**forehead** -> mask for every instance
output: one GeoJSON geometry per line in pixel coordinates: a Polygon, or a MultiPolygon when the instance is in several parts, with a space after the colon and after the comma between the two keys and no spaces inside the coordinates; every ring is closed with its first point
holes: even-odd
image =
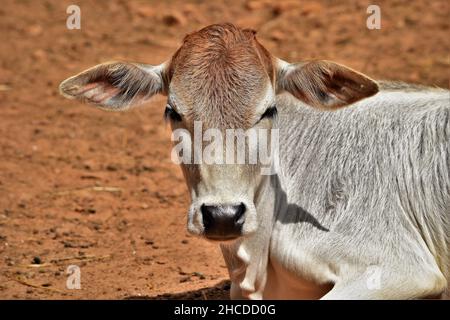
{"type": "Polygon", "coordinates": [[[228,26],[213,26],[187,36],[183,44],[172,59],[172,74],[170,88],[171,97],[186,116],[194,120],[203,121],[207,126],[224,127],[245,127],[250,126],[257,111],[255,107],[267,99],[267,92],[271,81],[254,42],[254,34],[250,31],[243,30],[228,26]]]}

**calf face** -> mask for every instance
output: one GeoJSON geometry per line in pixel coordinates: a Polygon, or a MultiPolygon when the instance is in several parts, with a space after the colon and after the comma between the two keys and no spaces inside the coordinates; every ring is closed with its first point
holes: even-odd
{"type": "MultiPolygon", "coordinates": [[[[60,84],[60,93],[69,98],[76,98],[107,110],[123,110],[146,101],[154,94],[161,93],[168,96],[165,116],[174,131],[182,130],[195,138],[184,141],[185,149],[192,151],[194,159],[208,147],[203,138],[199,148],[194,146],[196,131],[205,134],[211,129],[226,138],[231,128],[245,134],[256,129],[271,130],[276,112],[276,94],[287,91],[297,98],[313,107],[333,110],[372,95],[379,91],[376,83],[365,76],[343,66],[328,61],[314,61],[296,64],[290,64],[271,56],[255,37],[255,32],[246,29],[242,30],[230,24],[210,26],[186,36],[183,43],[170,60],[158,66],[117,62],[101,64],[66,80],[60,84]]],[[[188,230],[192,233],[214,240],[224,241],[250,235],[258,229],[258,215],[255,206],[255,197],[266,176],[261,175],[261,160],[251,161],[246,155],[244,161],[236,163],[232,161],[207,163],[200,161],[180,162],[192,199],[188,220],[188,230]]],[[[259,141],[253,142],[249,134],[242,145],[232,143],[232,150],[225,148],[222,154],[212,156],[235,159],[241,148],[245,148],[250,154],[260,147],[259,141]]]]}

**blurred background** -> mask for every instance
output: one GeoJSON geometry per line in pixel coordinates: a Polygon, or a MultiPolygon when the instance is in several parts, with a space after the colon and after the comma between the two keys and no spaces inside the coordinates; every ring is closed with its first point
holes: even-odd
{"type": "Polygon", "coordinates": [[[164,97],[157,97],[142,107],[126,113],[109,113],[60,97],[57,86],[64,79],[96,64],[110,60],[122,60],[158,64],[170,58],[186,34],[212,23],[229,22],[256,29],[260,42],[276,56],[292,62],[315,58],[333,60],[362,72],[375,79],[393,79],[449,88],[450,17],[448,1],[376,1],[381,10],[381,30],[369,30],[366,26],[367,8],[373,1],[271,1],[267,0],[165,1],[74,1],[2,0],[0,10],[0,299],[157,298],[180,298],[211,299],[228,296],[227,272],[219,248],[215,245],[189,236],[185,230],[189,200],[180,169],[170,161],[170,131],[162,119],[165,102],[164,97]],[[66,28],[67,6],[77,4],[81,10],[81,29],[70,30],[66,28]],[[68,265],[80,266],[81,274],[81,290],[66,289],[68,265]]]}

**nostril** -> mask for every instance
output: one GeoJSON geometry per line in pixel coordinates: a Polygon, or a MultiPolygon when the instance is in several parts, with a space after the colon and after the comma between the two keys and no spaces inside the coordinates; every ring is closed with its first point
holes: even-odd
{"type": "Polygon", "coordinates": [[[201,211],[203,219],[204,228],[206,229],[210,228],[213,223],[213,218],[211,208],[210,206],[207,206],[203,204],[201,207],[201,211]]]}
{"type": "Polygon", "coordinates": [[[245,214],[246,208],[245,206],[241,201],[240,205],[237,206],[237,208],[235,216],[235,223],[238,224],[243,224],[243,223],[245,219],[245,214]]]}

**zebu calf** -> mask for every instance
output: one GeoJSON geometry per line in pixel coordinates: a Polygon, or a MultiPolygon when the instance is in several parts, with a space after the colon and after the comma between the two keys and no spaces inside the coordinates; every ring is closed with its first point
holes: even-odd
{"type": "Polygon", "coordinates": [[[448,288],[449,275],[450,191],[450,94],[447,90],[373,81],[364,75],[343,66],[327,61],[313,61],[297,64],[290,64],[273,57],[257,42],[254,31],[241,29],[229,24],[210,26],[189,35],[171,59],[159,66],[124,63],[102,64],[66,80],[60,86],[61,93],[68,98],[77,98],[109,110],[122,110],[145,101],[158,92],[169,96],[165,113],[173,129],[183,128],[193,133],[194,121],[201,121],[205,128],[280,129],[279,165],[275,175],[260,175],[260,164],[219,165],[202,163],[181,165],[192,199],[188,217],[188,230],[192,233],[220,243],[232,279],[231,298],[305,298],[344,299],[360,298],[381,299],[439,296],[448,288]]]}

